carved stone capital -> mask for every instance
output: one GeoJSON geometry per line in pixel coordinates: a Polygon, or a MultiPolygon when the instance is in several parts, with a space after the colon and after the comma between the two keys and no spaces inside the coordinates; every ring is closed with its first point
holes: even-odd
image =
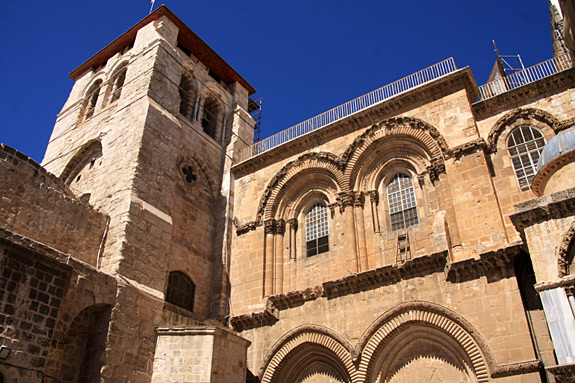
{"type": "Polygon", "coordinates": [[[422,173],[417,175],[417,179],[420,186],[421,187],[423,187],[425,183],[425,173],[422,173]]]}
{"type": "Polygon", "coordinates": [[[439,180],[439,175],[445,173],[445,166],[444,162],[440,159],[433,159],[431,165],[427,166],[427,170],[430,176],[431,181],[434,182],[438,180],[439,180]]]}
{"type": "Polygon", "coordinates": [[[344,211],[346,207],[350,206],[354,206],[353,205],[355,198],[354,192],[350,191],[346,192],[341,192],[339,193],[337,198],[337,202],[340,208],[340,212],[344,211]]]}
{"type": "Polygon", "coordinates": [[[364,192],[360,191],[356,191],[354,197],[354,206],[359,207],[363,207],[365,202],[365,197],[364,192]]]}
{"type": "Polygon", "coordinates": [[[276,222],[276,234],[281,235],[283,235],[285,232],[285,220],[281,219],[278,219],[276,222]]]}
{"type": "Polygon", "coordinates": [[[274,219],[268,219],[264,221],[264,231],[266,235],[269,234],[275,234],[276,228],[276,220],[274,219]]]}
{"type": "Polygon", "coordinates": [[[376,204],[376,206],[379,202],[379,192],[376,190],[370,190],[372,191],[368,191],[367,193],[370,198],[370,200],[376,204]]]}
{"type": "Polygon", "coordinates": [[[293,218],[289,219],[285,222],[289,225],[289,229],[292,231],[297,231],[298,226],[298,222],[296,218],[293,218]]]}

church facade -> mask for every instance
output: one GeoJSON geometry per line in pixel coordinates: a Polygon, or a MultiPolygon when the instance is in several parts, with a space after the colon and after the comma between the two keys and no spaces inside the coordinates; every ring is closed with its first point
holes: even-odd
{"type": "Polygon", "coordinates": [[[469,68],[457,68],[451,58],[255,144],[251,96],[256,90],[167,8],[163,5],[71,73],[75,85],[55,124],[42,165],[6,145],[0,146],[0,382],[308,382],[569,382],[575,379],[574,257],[575,215],[575,73],[570,56],[559,54],[543,66],[550,69],[543,76],[539,67],[525,70],[522,78],[502,78],[479,88],[469,68]]]}

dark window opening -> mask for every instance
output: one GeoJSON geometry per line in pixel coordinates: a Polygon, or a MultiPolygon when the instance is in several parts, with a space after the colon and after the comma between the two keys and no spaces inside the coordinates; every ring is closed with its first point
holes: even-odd
{"type": "Polygon", "coordinates": [[[180,103],[180,113],[190,120],[192,119],[193,107],[193,88],[193,77],[187,72],[183,72],[179,87],[179,92],[181,100],[180,103]]]}
{"type": "Polygon", "coordinates": [[[211,137],[215,139],[216,134],[216,130],[220,111],[220,107],[218,101],[214,97],[210,97],[205,100],[202,116],[201,124],[204,131],[211,137]]]}
{"type": "Polygon", "coordinates": [[[100,91],[100,87],[102,83],[102,80],[97,80],[92,86],[89,91],[87,96],[88,98],[88,102],[87,109],[85,115],[85,119],[92,117],[94,113],[98,100],[100,91]]]}
{"type": "Polygon", "coordinates": [[[187,275],[179,271],[174,271],[169,274],[167,291],[166,294],[166,301],[177,306],[185,309],[189,311],[193,311],[194,305],[195,285],[187,275]]]}
{"type": "Polygon", "coordinates": [[[127,68],[122,68],[116,75],[114,79],[114,86],[112,95],[111,99],[111,103],[119,99],[121,94],[122,90],[125,80],[126,72],[127,68]]]}

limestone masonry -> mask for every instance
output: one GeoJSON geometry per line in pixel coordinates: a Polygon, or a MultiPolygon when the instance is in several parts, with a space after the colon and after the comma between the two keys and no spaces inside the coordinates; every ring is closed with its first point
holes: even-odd
{"type": "MultiPolygon", "coordinates": [[[[55,124],[42,165],[7,145],[0,145],[0,382],[221,383],[575,382],[575,72],[569,50],[563,52],[557,38],[551,72],[518,83],[509,75],[479,88],[468,66],[458,69],[450,59],[409,78],[410,85],[375,101],[283,141],[254,143],[254,88],[163,5],[71,73],[75,84],[55,124]],[[442,72],[421,80],[431,69],[442,72]]],[[[570,13],[566,4],[562,13],[552,7],[554,19],[570,13]]]]}

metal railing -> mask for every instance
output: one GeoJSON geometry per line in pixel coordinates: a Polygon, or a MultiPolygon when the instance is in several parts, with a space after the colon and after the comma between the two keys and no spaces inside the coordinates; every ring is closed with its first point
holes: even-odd
{"type": "Polygon", "coordinates": [[[239,155],[238,162],[244,161],[252,157],[276,147],[289,141],[356,113],[408,90],[436,79],[457,70],[453,58],[449,58],[422,70],[408,76],[334,108],[253,144],[242,150],[239,155]]]}
{"type": "Polygon", "coordinates": [[[569,55],[562,55],[535,65],[514,73],[508,76],[490,82],[484,85],[479,87],[480,93],[480,97],[479,101],[482,101],[491,98],[508,91],[552,75],[565,70],[571,67],[572,63],[569,55]]]}

